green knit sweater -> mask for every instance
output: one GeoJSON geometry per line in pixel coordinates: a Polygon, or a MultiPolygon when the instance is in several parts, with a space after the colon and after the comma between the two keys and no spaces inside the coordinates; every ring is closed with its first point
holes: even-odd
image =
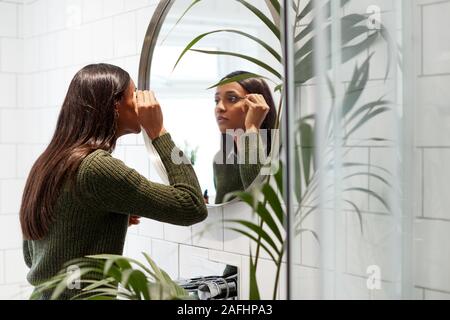
{"type": "MultiPolygon", "coordinates": [[[[251,132],[239,136],[239,143],[235,143],[233,137],[227,134],[222,135],[221,150],[216,154],[213,165],[214,182],[216,190],[215,204],[223,203],[228,193],[239,191],[245,191],[259,175],[264,162],[260,160],[265,160],[261,155],[267,155],[264,141],[258,133],[251,132]]],[[[228,200],[232,200],[231,196],[228,200]]]]}
{"type": "MultiPolygon", "coordinates": [[[[177,225],[188,226],[204,220],[207,216],[207,211],[198,181],[191,165],[183,164],[177,165],[172,162],[171,157],[172,149],[176,148],[169,134],[165,134],[153,141],[154,146],[160,156],[168,174],[170,186],[163,185],[151,182],[134,170],[128,167],[121,161],[111,156],[109,152],[102,150],[97,150],[88,155],[82,162],[77,172],[75,190],[66,186],[62,191],[55,206],[55,221],[51,227],[47,236],[41,240],[24,240],[23,245],[24,259],[30,270],[26,279],[35,286],[57,274],[63,267],[66,262],[89,255],[100,254],[122,254],[130,215],[135,215],[177,225]]],[[[61,298],[68,299],[78,292],[67,290],[61,298]]],[[[50,299],[50,293],[41,295],[40,299],[50,299]]]]}

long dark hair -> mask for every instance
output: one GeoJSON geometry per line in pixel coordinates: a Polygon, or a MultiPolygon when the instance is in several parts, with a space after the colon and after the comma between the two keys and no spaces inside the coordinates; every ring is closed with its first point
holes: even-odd
{"type": "Polygon", "coordinates": [[[76,172],[82,160],[94,150],[100,149],[110,152],[114,150],[117,138],[116,134],[118,113],[115,109],[117,103],[121,100],[131,81],[130,76],[127,72],[116,66],[105,64],[87,65],[77,73],[71,82],[66,96],[59,114],[55,131],[50,143],[34,164],[29,174],[24,190],[20,211],[20,221],[24,239],[37,240],[44,238],[47,234],[51,224],[56,219],[53,208],[66,180],[74,184],[76,172]]]}
{"type": "MultiPolygon", "coordinates": [[[[246,79],[235,81],[238,83],[250,94],[261,94],[264,98],[270,109],[266,117],[261,125],[260,129],[266,129],[270,133],[275,126],[277,116],[277,112],[271,89],[265,80],[261,78],[252,77],[246,79]]],[[[235,71],[222,78],[221,81],[245,74],[250,74],[246,71],[235,71]]],[[[271,136],[272,135],[268,134],[267,147],[267,154],[271,153],[270,152],[271,146],[271,136]]]]}

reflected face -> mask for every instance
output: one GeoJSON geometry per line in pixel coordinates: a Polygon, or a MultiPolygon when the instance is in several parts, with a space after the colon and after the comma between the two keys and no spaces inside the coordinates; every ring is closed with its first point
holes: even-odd
{"type": "Polygon", "coordinates": [[[141,132],[141,127],[138,121],[137,105],[135,95],[136,89],[135,84],[132,79],[129,86],[117,107],[119,113],[118,124],[118,136],[124,135],[130,133],[136,134],[141,132]]]}
{"type": "Polygon", "coordinates": [[[215,101],[216,105],[215,110],[216,120],[221,133],[225,133],[227,129],[241,129],[245,130],[245,121],[246,115],[245,102],[245,98],[248,93],[239,83],[235,82],[227,84],[218,87],[215,96],[215,101]]]}

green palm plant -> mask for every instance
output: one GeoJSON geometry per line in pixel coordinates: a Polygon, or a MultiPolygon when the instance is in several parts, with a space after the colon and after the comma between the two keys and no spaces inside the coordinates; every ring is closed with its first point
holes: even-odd
{"type": "Polygon", "coordinates": [[[66,267],[57,275],[37,287],[31,298],[35,299],[45,292],[50,290],[52,293],[51,300],[60,298],[68,288],[68,284],[78,282],[82,288],[80,293],[71,298],[75,300],[162,300],[189,299],[188,293],[171,279],[169,275],[163,270],[159,268],[153,260],[145,253],[143,253],[148,266],[136,260],[118,255],[99,255],[89,256],[69,262],[66,267]],[[73,272],[71,267],[76,267],[77,273],[73,272]],[[86,275],[86,279],[82,278],[86,275]]]}
{"type": "MultiPolygon", "coordinates": [[[[212,85],[211,88],[248,78],[258,77],[266,79],[275,84],[275,91],[283,89],[283,78],[280,72],[283,61],[281,54],[281,33],[278,23],[281,12],[281,6],[279,0],[265,0],[273,17],[268,17],[260,10],[245,0],[235,0],[253,13],[279,42],[279,48],[274,48],[256,36],[236,29],[225,29],[213,30],[200,34],[187,44],[175,64],[174,69],[189,51],[233,57],[251,62],[258,68],[266,71],[271,76],[267,77],[254,72],[227,79],[212,85]],[[194,48],[202,39],[220,33],[230,33],[242,36],[264,48],[277,61],[278,65],[272,65],[243,53],[237,52],[202,50],[194,48]]],[[[229,228],[247,237],[256,243],[255,255],[250,248],[250,299],[259,299],[260,295],[256,273],[261,250],[266,251],[277,267],[273,295],[276,298],[282,261],[286,248],[286,232],[285,228],[286,214],[282,196],[276,191],[291,192],[283,189],[283,173],[280,165],[280,170],[273,176],[268,176],[261,185],[247,192],[236,192],[229,196],[236,196],[250,206],[259,219],[259,224],[244,220],[225,220],[233,225],[229,228]]],[[[318,187],[320,176],[333,167],[332,148],[326,148],[324,155],[318,155],[314,148],[317,128],[316,114],[310,114],[298,119],[295,135],[295,195],[299,208],[294,215],[295,234],[299,235],[306,232],[310,233],[319,241],[318,234],[313,230],[302,227],[305,220],[319,209],[318,200],[313,194],[318,187]],[[327,160],[322,168],[317,167],[318,156],[324,156],[327,160]]],[[[330,115],[326,124],[327,138],[326,144],[331,145],[338,125],[346,133],[340,140],[343,146],[351,135],[366,125],[373,119],[390,110],[389,101],[382,99],[361,105],[357,105],[369,78],[370,62],[372,54],[360,66],[356,66],[352,78],[342,101],[336,102],[332,81],[328,80],[330,93],[333,98],[330,115]],[[337,123],[331,119],[339,102],[342,111],[337,123]]],[[[315,17],[307,18],[313,15],[313,0],[286,0],[295,17],[293,28],[295,49],[294,59],[295,65],[295,86],[301,86],[316,76],[314,68],[315,50],[315,17]],[[300,4],[304,4],[302,10],[300,4]]],[[[371,29],[366,25],[367,16],[358,14],[348,14],[339,19],[342,37],[340,45],[342,63],[346,63],[369,49],[382,38],[386,41],[388,53],[392,44],[389,35],[383,25],[378,29],[371,29]]],[[[344,168],[355,168],[360,170],[343,178],[348,179],[357,176],[370,176],[389,186],[388,180],[381,175],[368,172],[369,163],[345,162],[340,165],[344,168]]],[[[328,22],[324,28],[325,40],[331,44],[332,30],[330,21],[331,13],[331,0],[318,9],[328,22]]],[[[343,194],[351,192],[361,192],[377,199],[389,210],[389,205],[379,194],[367,188],[357,186],[346,189],[343,194]]],[[[353,202],[343,195],[343,201],[350,206],[358,216],[363,233],[361,209],[353,202]]],[[[331,45],[325,55],[325,70],[331,70],[331,45]]],[[[194,0],[179,19],[176,24],[197,4],[203,0],[194,0]]],[[[391,59],[387,59],[386,78],[390,69],[391,59]]],[[[341,8],[352,0],[340,0],[341,8]]],[[[366,140],[381,141],[385,139],[374,137],[366,140]]],[[[384,174],[389,175],[387,170],[380,168],[384,174]]],[[[325,188],[333,188],[331,184],[325,188]]],[[[282,105],[280,100],[279,111],[282,105]]]]}

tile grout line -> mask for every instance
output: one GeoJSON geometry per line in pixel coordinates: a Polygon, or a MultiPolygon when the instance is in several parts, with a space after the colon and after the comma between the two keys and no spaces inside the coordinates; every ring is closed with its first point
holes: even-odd
{"type": "Polygon", "coordinates": [[[423,148],[421,151],[421,172],[421,205],[421,212],[420,216],[424,218],[425,218],[425,151],[423,148]]]}

